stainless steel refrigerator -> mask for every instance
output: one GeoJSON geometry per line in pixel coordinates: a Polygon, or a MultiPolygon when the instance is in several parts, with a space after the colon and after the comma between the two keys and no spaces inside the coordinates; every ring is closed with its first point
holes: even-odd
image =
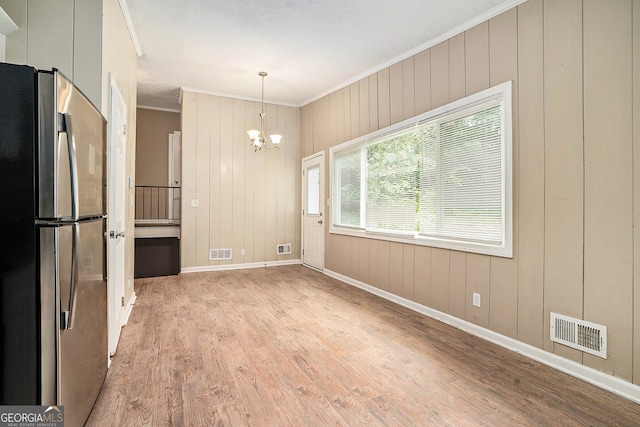
{"type": "Polygon", "coordinates": [[[72,83],[56,70],[40,71],[31,67],[0,63],[0,302],[1,314],[0,405],[64,405],[65,425],[69,427],[84,424],[94,404],[106,375],[108,358],[107,335],[105,208],[105,154],[106,122],[98,110],[72,83]]]}

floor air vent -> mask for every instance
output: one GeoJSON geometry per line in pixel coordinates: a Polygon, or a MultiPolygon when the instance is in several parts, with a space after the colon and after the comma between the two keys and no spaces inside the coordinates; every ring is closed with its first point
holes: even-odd
{"type": "Polygon", "coordinates": [[[212,260],[231,260],[232,258],[232,249],[228,248],[230,249],[210,249],[210,254],[209,259],[212,260]]]}
{"type": "Polygon", "coordinates": [[[277,254],[280,255],[291,254],[291,244],[278,244],[277,247],[277,254]]]}
{"type": "Polygon", "coordinates": [[[551,312],[550,335],[551,340],[588,353],[607,359],[607,350],[606,346],[607,338],[607,328],[604,326],[558,314],[551,312]]]}

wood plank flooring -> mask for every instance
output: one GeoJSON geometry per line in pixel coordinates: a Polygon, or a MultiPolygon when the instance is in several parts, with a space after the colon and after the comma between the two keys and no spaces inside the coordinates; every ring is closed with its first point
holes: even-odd
{"type": "Polygon", "coordinates": [[[201,273],[136,280],[137,301],[128,324],[123,329],[119,347],[87,426],[497,426],[545,426],[608,425],[631,426],[640,424],[640,406],[632,402],[434,320],[298,265],[280,267],[201,273]]]}

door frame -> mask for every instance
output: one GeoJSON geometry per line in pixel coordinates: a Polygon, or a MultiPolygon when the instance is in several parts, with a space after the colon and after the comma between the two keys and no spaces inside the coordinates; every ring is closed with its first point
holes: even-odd
{"type": "Polygon", "coordinates": [[[325,196],[326,198],[326,163],[324,150],[303,158],[301,162],[302,166],[301,183],[301,242],[300,253],[302,265],[322,271],[324,271],[325,259],[325,237],[327,216],[325,206],[326,208],[325,196]],[[323,242],[322,245],[323,249],[321,263],[320,267],[313,266],[305,263],[304,249],[305,247],[305,213],[307,197],[307,191],[305,170],[305,163],[320,158],[320,215],[322,219],[322,230],[321,237],[323,242]]]}

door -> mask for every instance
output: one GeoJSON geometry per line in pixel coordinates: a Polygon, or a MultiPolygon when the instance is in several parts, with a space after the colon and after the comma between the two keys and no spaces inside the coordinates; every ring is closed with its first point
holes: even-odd
{"type": "Polygon", "coordinates": [[[169,134],[168,159],[168,175],[169,179],[168,186],[169,187],[167,197],[167,218],[171,220],[180,220],[180,197],[181,175],[181,133],[179,130],[169,134]]]}
{"type": "Polygon", "coordinates": [[[109,232],[108,247],[108,274],[109,340],[109,351],[111,355],[115,354],[125,314],[124,290],[125,286],[125,218],[126,196],[126,118],[127,108],[114,79],[112,75],[110,84],[109,157],[109,171],[108,182],[109,194],[108,227],[109,232]]]}
{"type": "Polygon", "coordinates": [[[181,133],[179,130],[169,134],[168,156],[169,154],[168,165],[169,187],[180,187],[181,183],[181,133]]]}
{"type": "Polygon", "coordinates": [[[303,159],[303,181],[302,185],[303,191],[302,199],[303,203],[303,216],[302,220],[303,226],[302,235],[303,245],[302,261],[304,265],[323,271],[324,266],[324,222],[325,224],[324,209],[324,152],[303,159]]]}

